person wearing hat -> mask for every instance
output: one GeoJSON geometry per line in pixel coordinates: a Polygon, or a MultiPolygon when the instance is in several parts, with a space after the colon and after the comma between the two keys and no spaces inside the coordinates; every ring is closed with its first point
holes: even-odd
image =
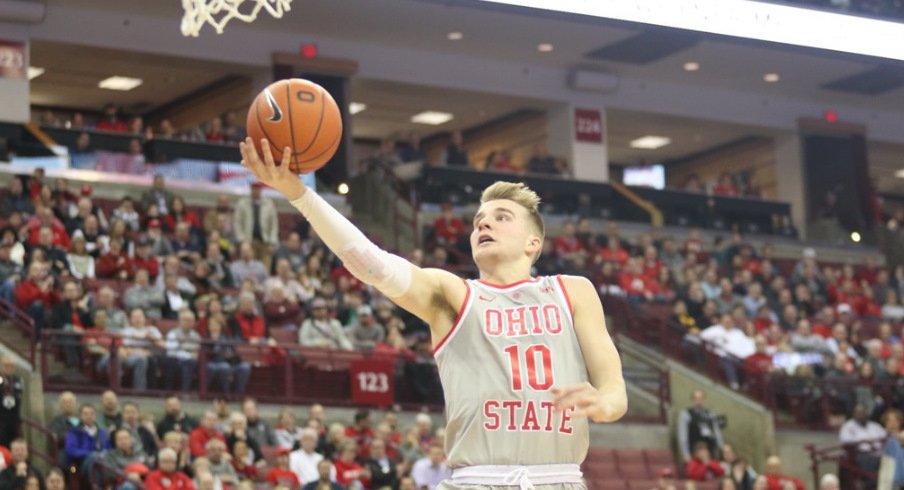
{"type": "Polygon", "coordinates": [[[369,305],[362,305],[357,308],[357,318],[345,328],[347,336],[350,338],[356,350],[373,350],[376,345],[385,339],[385,332],[384,327],[377,322],[372,309],[369,305]]]}
{"type": "Polygon", "coordinates": [[[256,181],[251,184],[250,196],[241,197],[236,204],[234,211],[234,232],[237,243],[248,242],[252,244],[255,257],[263,262],[268,271],[270,267],[270,261],[279,241],[279,224],[275,205],[272,200],[261,196],[262,184],[256,181]]]}
{"type": "Polygon", "coordinates": [[[673,469],[669,467],[663,467],[658,472],[657,486],[651,490],[663,490],[674,489],[676,488],[675,481],[675,477],[673,469]]]}
{"type": "Polygon", "coordinates": [[[281,484],[293,489],[299,488],[301,486],[298,478],[295,474],[289,467],[289,456],[292,449],[280,447],[276,452],[275,466],[269,470],[267,477],[267,482],[274,486],[281,484]]]}
{"type": "Polygon", "coordinates": [[[349,350],[353,350],[353,345],[344,331],[340,322],[331,315],[324,298],[318,297],[311,302],[311,316],[303,322],[299,331],[299,344],[305,347],[311,347],[349,350]]]}

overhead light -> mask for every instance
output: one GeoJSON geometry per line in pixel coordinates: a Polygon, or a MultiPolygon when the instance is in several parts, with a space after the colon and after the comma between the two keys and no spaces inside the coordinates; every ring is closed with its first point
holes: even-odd
{"type": "Polygon", "coordinates": [[[651,150],[663,147],[671,143],[671,139],[667,137],[651,135],[647,135],[631,141],[630,146],[637,149],[649,149],[651,150]]]}
{"type": "Polygon", "coordinates": [[[786,44],[904,61],[904,43],[888,41],[904,38],[904,23],[786,5],[749,0],[635,0],[629,1],[547,0],[481,0],[486,2],[644,24],[786,44]]]}
{"type": "Polygon", "coordinates": [[[447,39],[451,41],[457,41],[463,39],[463,33],[459,32],[455,31],[457,32],[449,32],[447,35],[447,39]]]}
{"type": "Polygon", "coordinates": [[[98,87],[104,89],[122,91],[129,91],[139,86],[143,83],[142,79],[122,76],[112,76],[99,82],[98,87]]]}
{"type": "Polygon", "coordinates": [[[542,43],[537,46],[537,50],[540,52],[545,52],[543,53],[551,52],[554,50],[554,46],[550,43],[542,43]]]}
{"type": "Polygon", "coordinates": [[[895,172],[895,177],[904,179],[904,169],[900,169],[895,172]]]}
{"type": "Polygon", "coordinates": [[[29,66],[27,70],[28,79],[31,80],[40,76],[45,72],[45,69],[40,67],[29,66]]]}
{"type": "Polygon", "coordinates": [[[367,108],[367,105],[363,103],[355,102],[351,102],[349,105],[349,111],[351,115],[354,115],[363,111],[367,108]]]}
{"type": "Polygon", "coordinates": [[[850,236],[852,241],[856,243],[860,242],[862,237],[860,233],[856,231],[853,231],[850,236]]]}
{"type": "Polygon", "coordinates": [[[337,190],[340,195],[347,195],[350,189],[348,184],[344,182],[343,182],[338,185],[337,190]]]}
{"type": "Polygon", "coordinates": [[[411,117],[411,122],[414,123],[430,125],[441,125],[453,119],[453,114],[444,112],[434,111],[425,111],[411,117]]]}
{"type": "Polygon", "coordinates": [[[697,62],[690,61],[692,62],[686,62],[684,65],[684,70],[687,71],[698,71],[700,68],[700,64],[697,62]]]}
{"type": "Polygon", "coordinates": [[[763,80],[768,83],[773,83],[777,82],[781,79],[780,78],[779,74],[775,73],[767,73],[763,75],[763,80]]]}

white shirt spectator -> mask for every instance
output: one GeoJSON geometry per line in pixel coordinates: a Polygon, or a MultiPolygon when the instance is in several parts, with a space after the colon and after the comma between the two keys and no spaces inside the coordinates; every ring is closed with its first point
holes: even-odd
{"type": "Polygon", "coordinates": [[[858,443],[857,447],[859,452],[872,452],[880,450],[882,446],[881,439],[885,438],[887,434],[885,429],[879,424],[873,421],[869,420],[864,425],[852,418],[844,423],[841,427],[839,433],[839,439],[842,444],[849,444],[858,443]]]}
{"type": "MultiPolygon", "coordinates": [[[[290,453],[289,458],[289,468],[297,477],[302,486],[319,479],[317,464],[324,459],[322,455],[316,452],[307,453],[303,449],[299,449],[290,453]]],[[[331,480],[335,481],[335,466],[331,467],[331,480]]]]}
{"type": "Polygon", "coordinates": [[[195,359],[197,356],[201,339],[199,334],[194,330],[188,330],[187,332],[181,328],[175,328],[167,333],[166,338],[166,342],[167,356],[182,359],[195,359]]]}
{"type": "Polygon", "coordinates": [[[722,356],[730,354],[742,359],[747,357],[755,352],[755,342],[742,331],[734,327],[727,328],[718,324],[705,329],[700,333],[700,337],[704,340],[711,342],[716,346],[716,353],[722,356]]]}
{"type": "Polygon", "coordinates": [[[132,326],[128,326],[122,330],[121,334],[123,338],[122,346],[129,348],[133,351],[137,349],[141,349],[145,351],[151,347],[154,341],[158,341],[163,339],[162,335],[156,327],[152,326],[148,326],[141,328],[137,328],[132,326]]]}
{"type": "Polygon", "coordinates": [[[429,490],[435,490],[439,483],[446,479],[451,478],[451,472],[444,462],[434,465],[429,457],[423,457],[414,463],[411,472],[411,476],[416,485],[419,489],[425,487],[429,490]]]}

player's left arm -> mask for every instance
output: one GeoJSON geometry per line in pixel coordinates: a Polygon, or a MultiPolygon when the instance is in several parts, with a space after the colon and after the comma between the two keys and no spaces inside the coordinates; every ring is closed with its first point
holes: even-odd
{"type": "Polygon", "coordinates": [[[613,422],[621,418],[627,411],[627,396],[620,358],[607,329],[601,302],[595,287],[590,281],[583,277],[562,275],[562,281],[573,310],[574,326],[591,382],[565,387],[556,387],[553,391],[557,411],[575,406],[574,417],[588,417],[595,422],[613,422]]]}

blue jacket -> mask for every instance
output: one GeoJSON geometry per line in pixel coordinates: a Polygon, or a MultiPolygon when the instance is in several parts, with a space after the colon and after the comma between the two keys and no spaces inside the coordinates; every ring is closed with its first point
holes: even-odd
{"type": "Polygon", "coordinates": [[[112,447],[105,431],[99,427],[96,436],[93,437],[85,430],[83,425],[79,425],[68,432],[66,437],[64,449],[67,464],[79,463],[91,453],[102,451],[112,447]]]}

